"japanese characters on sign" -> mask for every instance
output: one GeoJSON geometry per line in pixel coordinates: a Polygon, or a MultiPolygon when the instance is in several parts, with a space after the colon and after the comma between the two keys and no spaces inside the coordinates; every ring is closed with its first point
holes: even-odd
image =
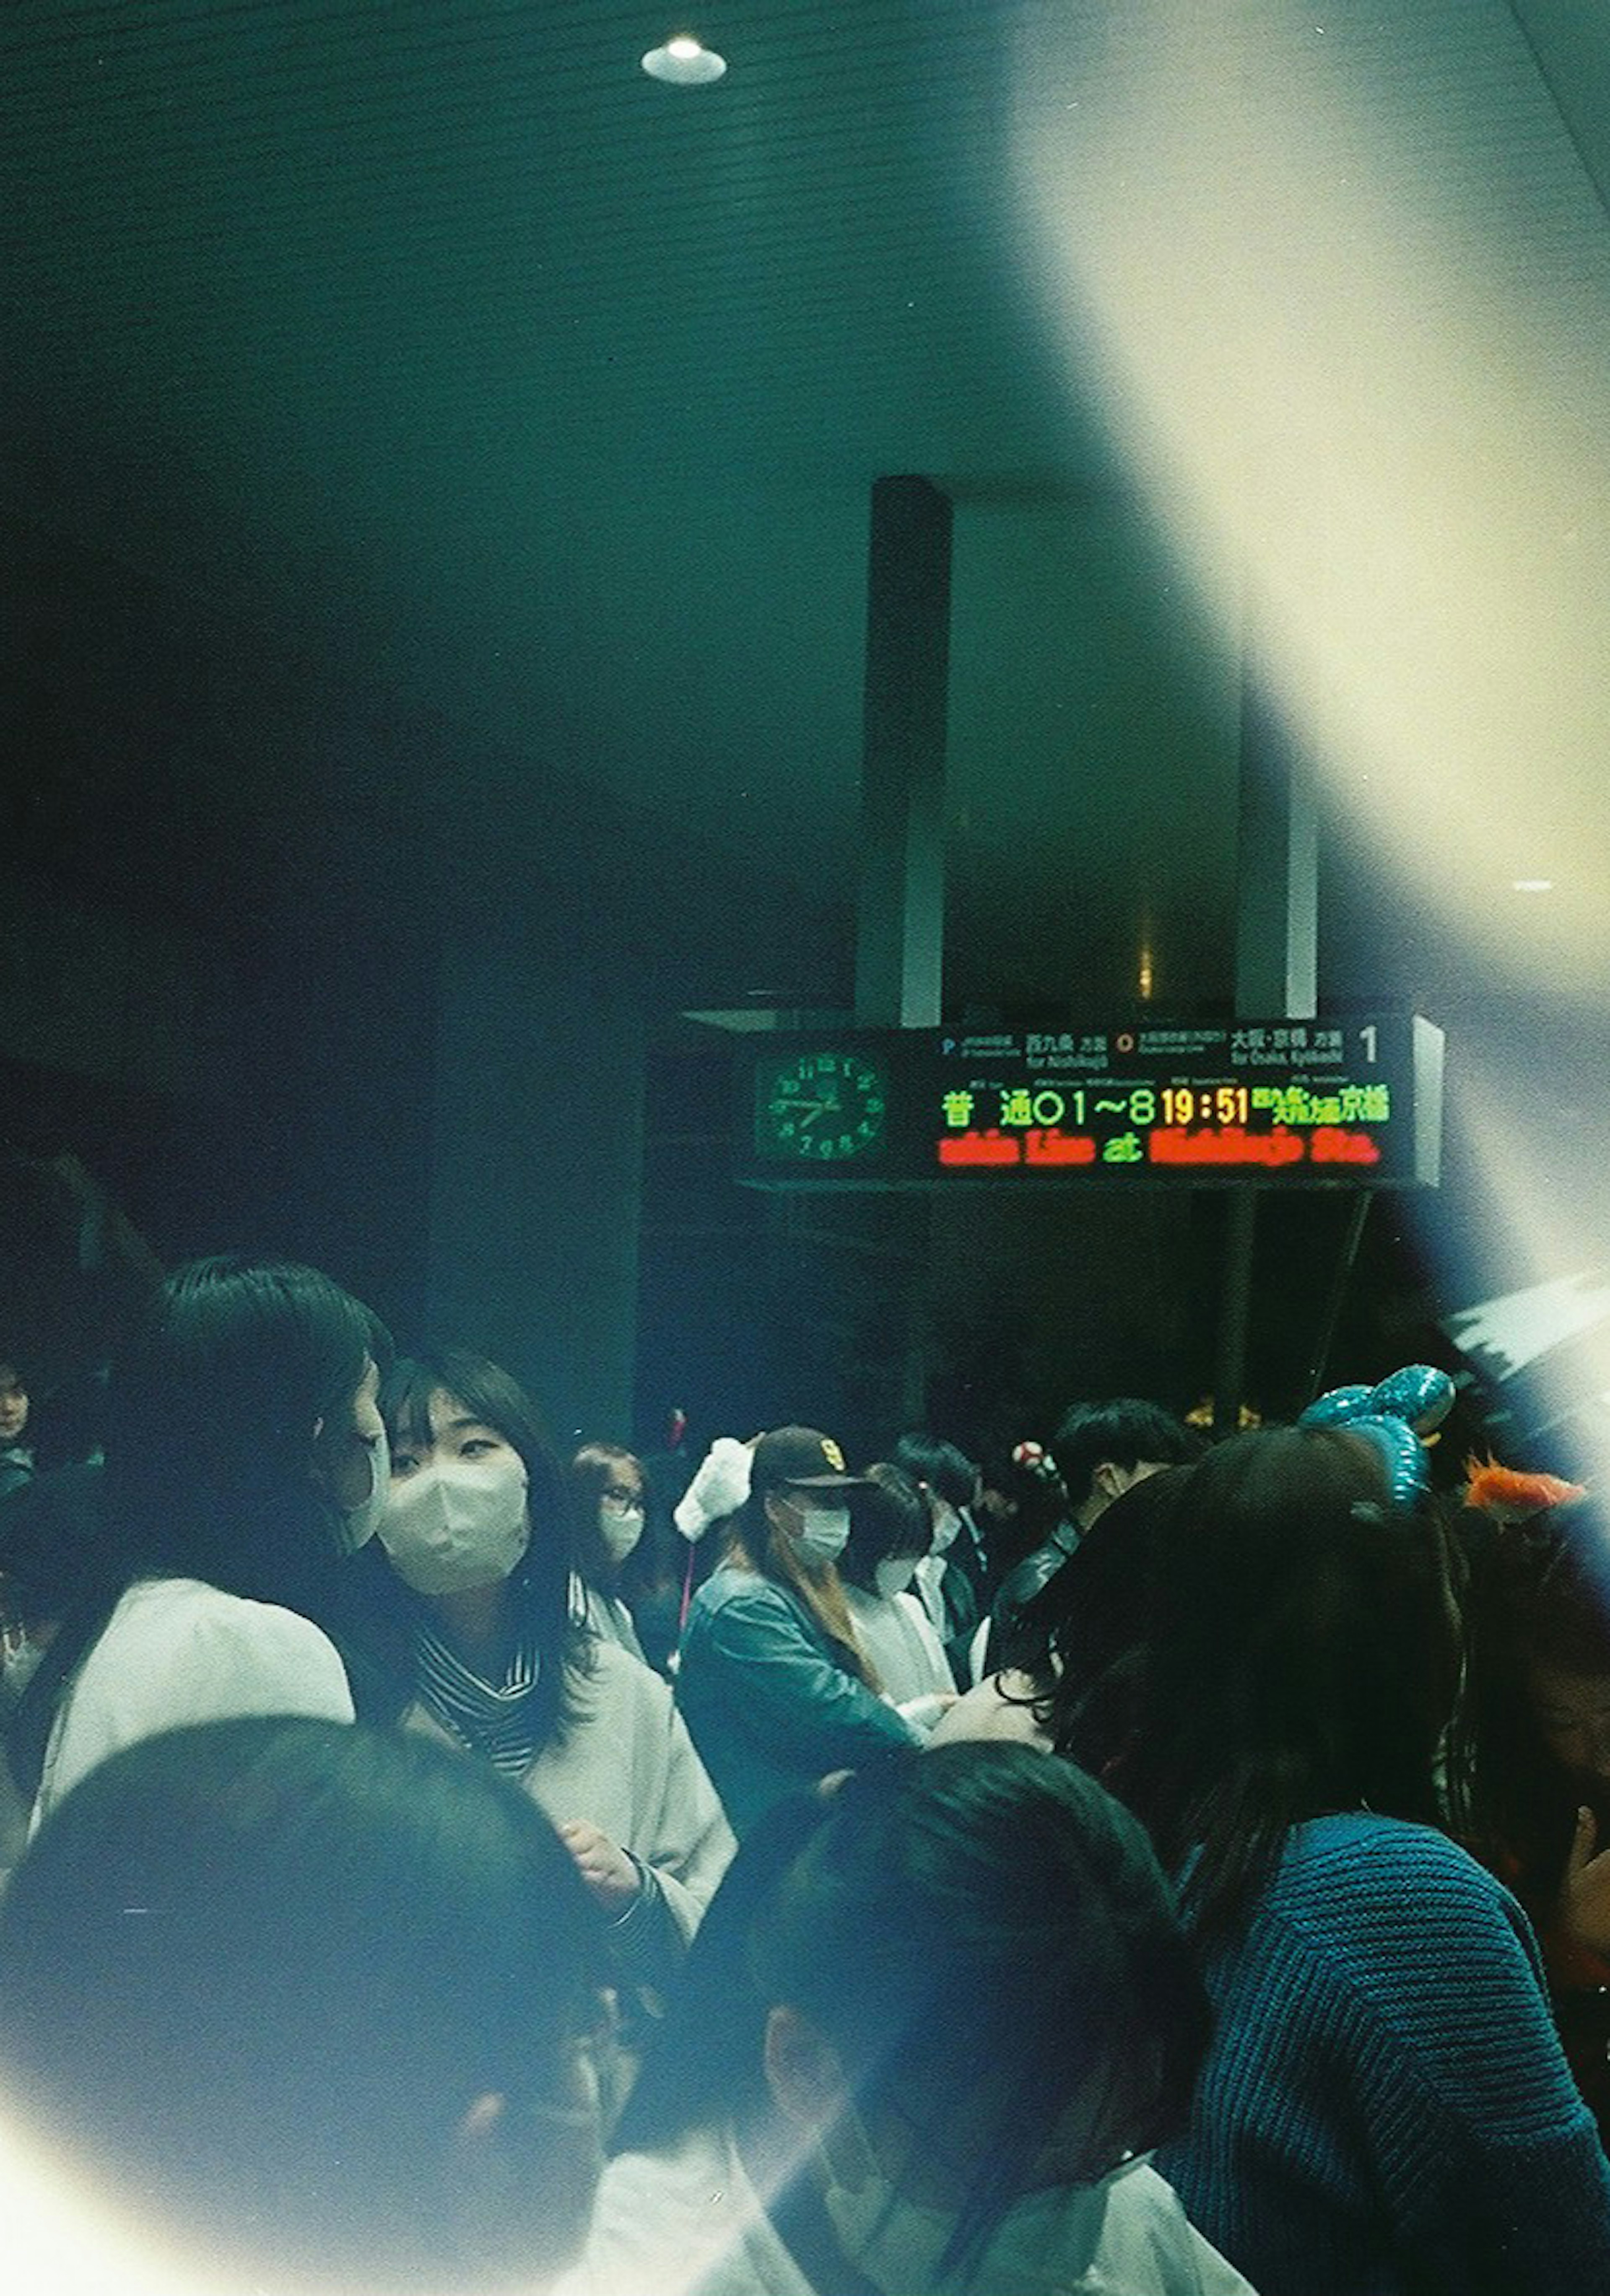
{"type": "Polygon", "coordinates": [[[772,1039],[752,1054],[746,1094],[753,1128],[740,1177],[765,1185],[949,1186],[958,1182],[1209,1184],[1244,1179],[1286,1185],[1435,1185],[1440,1139],[1442,1033],[1422,1019],[1391,1018],[1161,1027],[1144,1022],[1105,1029],[978,1034],[941,1031],[848,1031],[834,1039],[772,1039]]]}

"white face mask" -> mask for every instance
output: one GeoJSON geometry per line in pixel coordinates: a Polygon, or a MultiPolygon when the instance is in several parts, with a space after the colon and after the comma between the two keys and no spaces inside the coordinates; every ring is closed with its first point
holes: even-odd
{"type": "Polygon", "coordinates": [[[917,1557],[908,1556],[886,1558],[875,1565],[875,1578],[877,1592],[885,1598],[892,1598],[908,1588],[915,1577],[917,1557]]]}
{"type": "Polygon", "coordinates": [[[961,1519],[958,1512],[946,1502],[937,1501],[934,1506],[934,1515],[931,1550],[935,1554],[942,1554],[952,1546],[961,1529],[961,1519]]]}
{"type": "Polygon", "coordinates": [[[606,1553],[615,1564],[622,1563],[638,1545],[645,1525],[644,1507],[605,1498],[600,1502],[598,1519],[599,1536],[606,1553]]]}
{"type": "Polygon", "coordinates": [[[784,1499],[791,1518],[790,1529],[793,1545],[801,1556],[809,1562],[822,1564],[836,1562],[848,1540],[851,1519],[847,1506],[825,1508],[807,1506],[791,1498],[784,1499]]]}
{"type": "Polygon", "coordinates": [[[849,1509],[811,1510],[803,1515],[796,1543],[801,1554],[811,1562],[824,1564],[836,1562],[847,1544],[850,1527],[849,1509]]]}
{"type": "Polygon", "coordinates": [[[507,1578],[525,1554],[530,1537],[527,1506],[528,1477],[522,1462],[511,1452],[479,1460],[426,1465],[392,1487],[379,1536],[399,1577],[421,1595],[438,1595],[494,1585],[507,1578]]]}
{"type": "Polygon", "coordinates": [[[382,1430],[369,1447],[370,1488],[366,1498],[355,1507],[340,1509],[336,1538],[339,1551],[344,1555],[354,1554],[375,1536],[387,1508],[390,1487],[390,1467],[388,1439],[382,1430]]]}
{"type": "Polygon", "coordinates": [[[941,2276],[941,2263],[956,2230],[957,2214],[907,2201],[875,2163],[869,2143],[857,2116],[850,2114],[836,2128],[823,2153],[828,2172],[824,2203],[844,2257],[884,2296],[906,2296],[949,2284],[941,2276]],[[841,2183],[832,2155],[847,2150],[856,2169],[854,2184],[841,2183]]]}

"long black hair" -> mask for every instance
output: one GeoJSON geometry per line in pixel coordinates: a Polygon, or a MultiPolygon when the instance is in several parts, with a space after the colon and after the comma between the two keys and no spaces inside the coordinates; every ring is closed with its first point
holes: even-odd
{"type": "Polygon", "coordinates": [[[1027,1677],[1027,1694],[1002,1687],[1004,1698],[1032,1706],[1038,1726],[1055,1749],[1105,1780],[1120,1766],[1131,1739],[1146,1641],[1154,1612],[1154,1582],[1165,1563],[1168,1520],[1185,1471],[1166,1469],[1129,1487],[1105,1508],[1071,1554],[1009,1622],[1001,1638],[1000,1664],[1027,1677]]]}
{"type": "MultiPolygon", "coordinates": [[[[393,1445],[430,1442],[430,1401],[439,1391],[456,1399],[472,1418],[501,1436],[519,1456],[527,1472],[530,1540],[508,1584],[521,1628],[530,1638],[538,1661],[533,1714],[538,1745],[562,1741],[573,1718],[576,1681],[591,1670],[592,1636],[574,1615],[570,1593],[574,1551],[566,1477],[531,1401],[511,1374],[472,1350],[451,1347],[424,1349],[398,1362],[382,1385],[381,1411],[393,1445]]],[[[381,1652],[391,1673],[398,1710],[413,1694],[415,1629],[428,1614],[427,1605],[378,1554],[366,1565],[374,1593],[381,1652]]]]}
{"type": "Polygon", "coordinates": [[[144,1573],[181,1573],[256,1599],[278,1600],[330,1554],[332,1504],[308,1472],[315,1429],[349,1407],[370,1359],[383,1372],[391,1354],[389,1336],[374,1315],[317,1269],[230,1254],[195,1261],[173,1272],[136,1327],[113,1375],[107,1446],[109,1505],[127,1556],[144,1573]]]}
{"type": "Polygon", "coordinates": [[[138,1312],[111,1378],[104,1480],[96,1499],[94,1547],[64,1548],[59,1575],[40,1564],[31,1593],[40,1616],[61,1624],[13,1720],[7,1745],[20,1787],[35,1791],[61,1685],[99,1635],[123,1591],[141,1577],[187,1576],[246,1598],[283,1604],[328,1628],[343,1611],[337,1507],[314,1475],[316,1430],[349,1410],[369,1360],[383,1370],[390,1357],[390,1339],[376,1317],[321,1271],[296,1264],[226,1254],[189,1262],[168,1275],[138,1312]]]}
{"type": "Polygon", "coordinates": [[[734,2120],[741,2134],[770,2115],[762,2061],[767,2014],[776,2005],[793,2007],[832,2043],[864,2109],[898,2094],[903,2112],[943,2158],[958,2103],[957,2067],[974,2076],[985,2120],[977,2165],[961,2198],[952,2262],[973,2259],[1023,2188],[1023,2175],[1075,2100],[1097,2100],[1067,2182],[1095,2182],[1129,2155],[1149,2149],[1182,2124],[1212,2023],[1204,1993],[1161,1871],[1140,1826],[1099,1785],[1070,1765],[1019,1744],[959,1742],[923,1753],[896,1753],[851,1775],[837,1791],[779,1804],[747,1835],[698,1932],[667,2026],[655,2037],[615,2139],[618,2151],[667,2146],[693,2127],[734,2120]]]}
{"type": "Polygon", "coordinates": [[[1431,1824],[1439,1821],[1435,1762],[1458,1690],[1458,1653],[1442,1542],[1428,1513],[1392,1505],[1382,1456],[1359,1434],[1298,1426],[1233,1437],[1179,1476],[1164,1515],[1166,1555],[1152,1575],[1153,1610],[1134,1699],[1132,1732],[1112,1783],[1146,1823],[1165,1867],[1188,1870],[1185,1898],[1203,1939],[1234,1929],[1272,1872],[1288,1828],[1310,1816],[1363,1808],[1431,1824]]]}

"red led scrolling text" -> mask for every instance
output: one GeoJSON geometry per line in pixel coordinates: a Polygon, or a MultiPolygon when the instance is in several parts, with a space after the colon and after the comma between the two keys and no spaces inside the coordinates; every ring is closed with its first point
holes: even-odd
{"type": "Polygon", "coordinates": [[[1174,1126],[1118,1135],[1101,1144],[1093,1136],[1041,1129],[1009,1134],[993,1128],[965,1131],[935,1142],[936,1161],[943,1168],[1059,1167],[1147,1164],[1174,1168],[1202,1166],[1277,1169],[1307,1161],[1314,1165],[1373,1167],[1382,1162],[1382,1149],[1371,1135],[1338,1126],[1321,1126],[1306,1138],[1280,1126],[1263,1134],[1234,1125],[1190,1131],[1174,1126]]]}

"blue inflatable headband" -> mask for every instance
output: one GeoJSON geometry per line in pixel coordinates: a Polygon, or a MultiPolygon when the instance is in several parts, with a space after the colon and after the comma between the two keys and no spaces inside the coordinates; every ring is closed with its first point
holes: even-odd
{"type": "Polygon", "coordinates": [[[1409,1365],[1371,1388],[1357,1385],[1335,1388],[1318,1398],[1300,1414],[1301,1425],[1344,1428],[1370,1440],[1382,1454],[1393,1505],[1410,1505],[1425,1491],[1429,1475],[1425,1441],[1446,1416],[1455,1399],[1454,1382],[1447,1373],[1427,1365],[1409,1365]]]}

